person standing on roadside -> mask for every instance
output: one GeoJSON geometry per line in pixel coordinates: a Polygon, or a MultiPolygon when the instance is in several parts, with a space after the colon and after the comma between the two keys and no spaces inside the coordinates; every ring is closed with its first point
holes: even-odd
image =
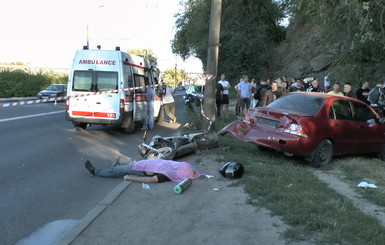
{"type": "Polygon", "coordinates": [[[355,98],[355,95],[352,90],[352,86],[351,83],[348,82],[344,84],[344,94],[343,92],[344,96],[345,96],[353,98],[355,98]]]}
{"type": "Polygon", "coordinates": [[[262,98],[262,102],[261,106],[265,106],[269,105],[269,104],[277,99],[281,96],[281,94],[278,90],[278,82],[274,81],[273,81],[271,85],[271,89],[266,91],[266,92],[263,99],[262,98]]]}
{"type": "Polygon", "coordinates": [[[251,90],[250,103],[250,107],[252,108],[256,107],[256,99],[255,101],[254,96],[256,91],[257,85],[254,78],[253,80],[252,78],[251,83],[251,90]]]}
{"type": "Polygon", "coordinates": [[[242,118],[245,113],[244,109],[245,110],[246,108],[246,112],[250,107],[250,101],[251,89],[251,85],[249,81],[249,79],[247,75],[243,75],[243,81],[241,81],[238,85],[238,93],[240,100],[240,117],[242,118]]]}
{"type": "Polygon", "coordinates": [[[331,86],[331,85],[329,73],[327,73],[324,78],[324,89],[327,94],[330,90],[331,86]]]}
{"type": "Polygon", "coordinates": [[[333,90],[328,92],[328,94],[341,96],[345,96],[344,95],[341,91],[340,93],[340,87],[341,87],[340,83],[336,82],[335,84],[334,82],[333,89],[333,90]]]}
{"type": "Polygon", "coordinates": [[[370,102],[368,101],[368,97],[370,89],[369,86],[369,82],[367,81],[363,81],[362,84],[362,86],[356,90],[356,95],[357,99],[358,99],[364,102],[369,105],[370,105],[370,102]]]}
{"type": "Polygon", "coordinates": [[[310,86],[308,87],[306,91],[309,92],[316,92],[323,93],[324,91],[320,88],[319,83],[317,79],[316,79],[312,81],[310,86]]]}
{"type": "Polygon", "coordinates": [[[229,98],[229,89],[231,88],[230,83],[226,80],[225,79],[225,74],[222,74],[221,76],[221,80],[217,81],[222,85],[223,89],[223,91],[221,105],[221,109],[220,114],[223,115],[224,115],[223,112],[224,110],[226,114],[228,114],[229,98]]]}
{"type": "Polygon", "coordinates": [[[215,92],[216,101],[217,117],[221,117],[222,115],[221,113],[222,111],[221,107],[222,109],[223,92],[223,88],[222,84],[218,82],[216,85],[215,92]]]}
{"type": "Polygon", "coordinates": [[[166,85],[167,84],[163,82],[162,84],[163,92],[162,103],[163,101],[163,107],[165,112],[170,119],[169,123],[174,123],[176,122],[175,111],[175,102],[173,97],[175,93],[175,90],[172,88],[166,85]]]}
{"type": "Polygon", "coordinates": [[[143,128],[146,130],[150,129],[151,131],[154,127],[154,102],[155,92],[153,87],[151,86],[147,86],[146,88],[147,106],[146,116],[143,123],[143,128]]]}

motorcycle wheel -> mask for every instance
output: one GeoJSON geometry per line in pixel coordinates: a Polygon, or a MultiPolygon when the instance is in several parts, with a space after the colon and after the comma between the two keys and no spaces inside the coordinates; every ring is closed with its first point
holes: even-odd
{"type": "Polygon", "coordinates": [[[152,151],[154,150],[149,151],[149,152],[145,157],[145,159],[159,159],[172,160],[175,156],[176,152],[173,148],[169,147],[163,147],[158,149],[156,150],[158,151],[152,151]]]}
{"type": "Polygon", "coordinates": [[[201,150],[203,149],[207,149],[217,147],[218,145],[218,137],[216,133],[209,133],[207,134],[203,134],[196,137],[193,139],[195,140],[197,144],[197,148],[201,150]]]}

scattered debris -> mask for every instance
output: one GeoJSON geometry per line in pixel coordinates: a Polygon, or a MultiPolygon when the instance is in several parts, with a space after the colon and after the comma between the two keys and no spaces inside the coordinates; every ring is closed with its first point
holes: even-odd
{"type": "Polygon", "coordinates": [[[150,189],[150,185],[143,183],[142,184],[142,189],[150,189]]]}
{"type": "Polygon", "coordinates": [[[360,182],[360,184],[359,182],[358,187],[363,188],[377,188],[377,187],[376,185],[372,183],[368,183],[364,181],[360,182]]]}

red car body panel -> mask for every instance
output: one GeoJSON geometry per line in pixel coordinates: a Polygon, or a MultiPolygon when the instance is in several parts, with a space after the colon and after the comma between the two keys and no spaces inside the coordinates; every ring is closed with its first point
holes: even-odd
{"type": "Polygon", "coordinates": [[[219,134],[224,134],[230,132],[239,140],[256,144],[265,147],[301,156],[310,156],[315,149],[322,140],[327,139],[332,141],[334,148],[333,155],[359,154],[364,153],[380,152],[381,148],[385,143],[385,125],[378,123],[379,117],[374,110],[362,102],[353,98],[329,95],[318,93],[290,93],[296,94],[296,102],[300,102],[305,104],[295,104],[291,110],[289,103],[284,103],[283,109],[278,106],[259,107],[250,109],[245,117],[245,121],[234,121],[219,131],[219,134]],[[305,103],[312,103],[314,100],[319,104],[314,114],[308,114],[296,111],[300,107],[306,106],[305,103]],[[285,131],[291,128],[290,124],[300,126],[299,136],[285,131]],[[352,119],[340,119],[337,111],[343,105],[348,109],[342,112],[352,119]],[[363,120],[359,121],[359,113],[364,114],[372,120],[363,120]]]}

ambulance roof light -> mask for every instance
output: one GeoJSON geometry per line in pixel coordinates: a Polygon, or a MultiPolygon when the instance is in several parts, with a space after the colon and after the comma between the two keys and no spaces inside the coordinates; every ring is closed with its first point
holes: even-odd
{"type": "Polygon", "coordinates": [[[115,51],[120,51],[120,47],[118,46],[116,46],[115,51]]]}

